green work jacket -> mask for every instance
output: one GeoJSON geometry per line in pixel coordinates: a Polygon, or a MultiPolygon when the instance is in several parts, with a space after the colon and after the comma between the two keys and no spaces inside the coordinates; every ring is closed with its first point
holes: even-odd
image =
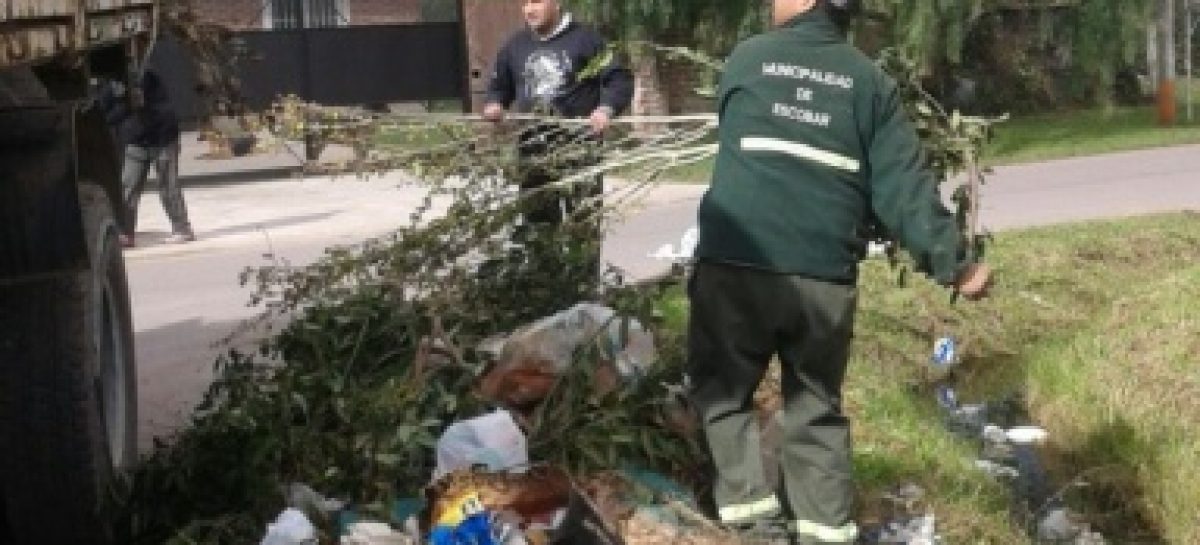
{"type": "Polygon", "coordinates": [[[719,149],[711,186],[700,207],[697,260],[733,264],[839,282],[856,282],[859,262],[865,255],[869,224],[877,220],[915,259],[918,269],[943,284],[953,284],[964,267],[967,247],[954,216],[941,201],[934,173],[927,168],[919,139],[903,109],[896,83],[849,42],[824,12],[818,9],[797,17],[786,26],[747,40],[737,47],[727,63],[719,91],[719,149]]]}

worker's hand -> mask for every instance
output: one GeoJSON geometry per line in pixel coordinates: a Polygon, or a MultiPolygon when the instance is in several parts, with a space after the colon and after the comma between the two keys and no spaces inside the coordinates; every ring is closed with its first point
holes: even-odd
{"type": "Polygon", "coordinates": [[[489,103],[485,105],[482,115],[484,119],[493,122],[499,122],[504,120],[505,112],[503,105],[496,103],[489,103]]]}
{"type": "Polygon", "coordinates": [[[969,266],[965,269],[956,283],[955,288],[960,294],[970,300],[979,300],[987,297],[992,281],[992,270],[987,264],[977,263],[969,266]]]}
{"type": "Polygon", "coordinates": [[[613,113],[612,109],[606,106],[601,106],[592,113],[589,120],[592,131],[597,134],[602,134],[610,127],[613,113]]]}
{"type": "Polygon", "coordinates": [[[124,98],[127,92],[127,88],[124,83],[118,80],[109,80],[107,84],[112,96],[118,98],[124,98]]]}

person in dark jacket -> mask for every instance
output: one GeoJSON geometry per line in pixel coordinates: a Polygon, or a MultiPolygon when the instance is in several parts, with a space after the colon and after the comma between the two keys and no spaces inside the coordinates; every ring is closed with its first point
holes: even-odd
{"type": "MultiPolygon", "coordinates": [[[[519,134],[519,154],[524,160],[544,157],[564,145],[601,137],[616,116],[625,112],[631,104],[634,90],[632,73],[614,59],[604,39],[593,30],[573,20],[571,14],[564,12],[558,0],[522,0],[527,27],[513,34],[498,54],[488,89],[484,118],[498,122],[504,120],[507,109],[522,113],[540,113],[569,118],[589,118],[590,134],[583,135],[569,127],[551,123],[535,125],[519,134]]],[[[592,181],[550,192],[542,191],[530,198],[523,213],[525,228],[555,227],[576,211],[585,199],[599,196],[603,191],[602,179],[598,177],[592,181]]],[[[561,168],[580,168],[586,164],[569,164],[549,168],[533,166],[524,170],[519,185],[523,190],[534,190],[553,183],[561,178],[561,168]]],[[[598,276],[600,236],[597,227],[586,237],[590,255],[583,265],[585,275],[598,276]]]]}
{"type": "Polygon", "coordinates": [[[527,27],[515,33],[506,43],[498,54],[488,91],[484,114],[489,120],[503,120],[506,108],[526,113],[541,109],[565,117],[577,118],[588,117],[595,133],[604,133],[613,118],[628,109],[632,101],[634,90],[633,74],[611,58],[592,77],[580,78],[581,73],[598,58],[603,60],[608,52],[605,40],[593,30],[575,21],[571,14],[563,11],[558,0],[522,0],[527,27]]]}
{"type": "Polygon", "coordinates": [[[935,177],[926,166],[919,137],[905,114],[896,82],[846,41],[834,3],[845,5],[845,0],[774,0],[775,29],[740,43],[727,62],[719,90],[719,148],[711,186],[700,205],[697,264],[689,284],[690,311],[688,370],[691,392],[716,469],[714,493],[720,520],[731,527],[775,531],[799,544],[855,543],[858,532],[852,513],[851,433],[841,398],[857,303],[858,262],[866,255],[868,226],[877,218],[909,252],[922,272],[971,299],[985,297],[991,275],[988,266],[974,262],[954,217],[941,202],[935,177]],[[782,493],[765,480],[753,396],[773,356],[782,363],[783,441],[781,452],[782,493]]]}
{"type": "Polygon", "coordinates": [[[141,79],[139,88],[130,92],[119,81],[110,81],[102,92],[100,103],[124,150],[124,164],[122,174],[127,223],[123,228],[122,242],[127,248],[134,245],[139,204],[151,167],[156,171],[161,201],[172,227],[172,233],[166,240],[171,243],[183,243],[195,240],[183,195],[178,172],[180,152],[180,122],[172,106],[164,81],[154,71],[147,71],[141,79]]]}

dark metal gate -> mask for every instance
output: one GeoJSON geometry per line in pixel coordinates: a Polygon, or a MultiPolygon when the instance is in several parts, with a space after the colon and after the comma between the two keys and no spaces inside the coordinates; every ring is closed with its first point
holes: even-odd
{"type": "MultiPolygon", "coordinates": [[[[253,109],[265,108],[281,95],[296,95],[306,100],[328,105],[373,105],[440,100],[468,101],[466,58],[462,24],[453,22],[393,25],[238,32],[234,36],[247,47],[249,59],[237,68],[247,106],[253,109]]],[[[181,46],[169,40],[162,42],[151,59],[151,66],[165,78],[179,113],[187,119],[197,119],[206,113],[196,92],[194,64],[181,46]]]]}

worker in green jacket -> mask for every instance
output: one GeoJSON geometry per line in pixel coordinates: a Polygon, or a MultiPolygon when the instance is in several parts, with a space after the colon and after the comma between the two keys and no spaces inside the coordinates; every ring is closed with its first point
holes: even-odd
{"type": "Polygon", "coordinates": [[[918,136],[903,110],[896,83],[849,43],[835,19],[846,0],[774,0],[773,17],[777,29],[740,43],[727,63],[719,92],[719,150],[711,187],[700,206],[697,265],[690,283],[689,378],[716,470],[715,497],[721,521],[733,527],[784,527],[796,543],[853,543],[859,534],[852,513],[851,436],[841,397],[856,309],[858,264],[866,253],[868,226],[875,217],[909,251],[921,271],[972,300],[985,296],[992,276],[987,265],[972,263],[955,218],[941,202],[934,174],[926,168],[918,136]],[[784,406],[781,495],[765,481],[752,397],[774,355],[782,361],[784,406]]]}

